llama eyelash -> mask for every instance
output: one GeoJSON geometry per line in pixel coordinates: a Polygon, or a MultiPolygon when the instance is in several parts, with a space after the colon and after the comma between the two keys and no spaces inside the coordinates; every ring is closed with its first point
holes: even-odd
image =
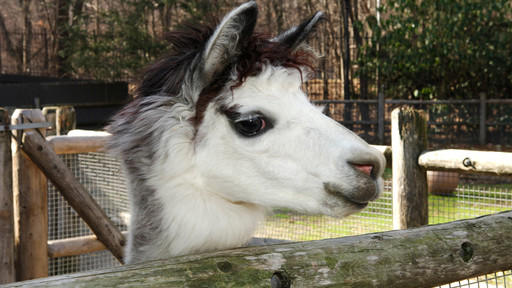
{"type": "Polygon", "coordinates": [[[240,106],[236,106],[229,109],[222,109],[223,114],[227,117],[233,129],[240,135],[246,137],[252,137],[260,135],[274,127],[274,121],[259,111],[254,111],[242,113],[234,109],[240,109],[240,106]]]}
{"type": "Polygon", "coordinates": [[[273,128],[273,122],[269,118],[258,112],[251,112],[242,114],[236,119],[231,121],[231,125],[238,134],[245,137],[253,137],[258,136],[264,133],[273,128]]]}
{"type": "Polygon", "coordinates": [[[222,108],[220,109],[221,113],[225,115],[230,121],[235,121],[241,117],[241,113],[237,111],[239,106],[234,106],[236,107],[226,108],[228,109],[222,108]]]}

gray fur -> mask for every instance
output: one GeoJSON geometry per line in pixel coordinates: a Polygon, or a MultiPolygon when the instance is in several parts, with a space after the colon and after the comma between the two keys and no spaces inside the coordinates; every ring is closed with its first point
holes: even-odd
{"type": "MultiPolygon", "coordinates": [[[[129,182],[129,193],[131,204],[131,219],[125,263],[133,263],[156,258],[160,255],[166,255],[166,251],[154,251],[167,248],[157,243],[164,235],[162,221],[164,204],[157,201],[155,188],[150,186],[151,172],[154,164],[162,152],[158,150],[163,142],[162,136],[171,131],[182,134],[184,129],[198,129],[192,125],[197,109],[196,105],[204,89],[218,78],[218,74],[225,73],[226,68],[234,68],[243,40],[252,35],[257,15],[257,5],[251,1],[234,10],[222,21],[202,51],[198,52],[187,65],[177,66],[178,71],[174,71],[170,68],[166,70],[166,75],[177,78],[159,82],[164,78],[154,69],[150,75],[159,77],[157,81],[147,81],[151,87],[142,91],[160,91],[158,95],[142,94],[116,115],[107,129],[112,135],[108,149],[121,160],[129,182]]],[[[289,42],[293,45],[300,45],[322,14],[317,14],[306,23],[278,38],[281,41],[289,42]]]]}
{"type": "Polygon", "coordinates": [[[145,254],[140,250],[157,240],[160,233],[162,204],[155,200],[155,192],[147,183],[149,177],[148,173],[151,169],[163,129],[168,129],[169,127],[154,125],[158,121],[172,113],[172,108],[176,103],[176,98],[152,96],[138,99],[126,106],[106,129],[113,135],[108,145],[109,151],[122,160],[122,164],[129,181],[129,195],[131,204],[131,215],[130,232],[128,238],[128,250],[126,262],[140,262],[130,258],[145,254]]]}
{"type": "Polygon", "coordinates": [[[312,16],[308,19],[304,21],[299,25],[291,28],[272,39],[272,41],[280,42],[284,44],[289,47],[293,50],[300,46],[317,25],[320,20],[324,19],[325,15],[323,12],[319,11],[312,16]]]}
{"type": "Polygon", "coordinates": [[[127,244],[126,263],[135,263],[159,255],[159,251],[147,251],[160,246],[155,243],[162,236],[162,203],[157,202],[154,189],[148,185],[149,173],[154,162],[163,132],[179,127],[183,122],[192,122],[190,115],[195,115],[195,105],[202,90],[213,81],[218,74],[235,59],[239,51],[237,47],[244,38],[252,35],[257,15],[257,7],[255,2],[249,2],[231,12],[223,21],[224,25],[218,29],[203,52],[197,55],[187,68],[179,92],[174,95],[165,95],[163,91],[176,90],[173,86],[169,89],[168,85],[177,85],[176,80],[168,81],[160,91],[166,96],[152,96],[140,97],[129,104],[113,118],[112,122],[106,129],[113,135],[108,145],[109,151],[122,160],[122,164],[129,181],[131,209],[131,218],[130,229],[127,244]]]}

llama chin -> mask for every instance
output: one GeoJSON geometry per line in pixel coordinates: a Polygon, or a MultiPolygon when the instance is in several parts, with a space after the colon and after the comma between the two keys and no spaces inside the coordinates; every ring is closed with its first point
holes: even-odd
{"type": "Polygon", "coordinates": [[[317,55],[303,43],[323,16],[320,11],[299,25],[273,38],[254,32],[258,10],[255,2],[248,2],[233,10],[217,26],[195,27],[171,34],[171,54],[148,68],[136,92],[136,98],[118,113],[106,129],[112,134],[109,149],[120,158],[128,179],[131,213],[125,263],[131,263],[242,246],[248,242],[269,208],[288,208],[307,213],[332,215],[342,217],[361,210],[382,191],[382,175],[385,164],[384,157],[355,134],[325,115],[309,102],[301,86],[315,66],[317,55]]]}

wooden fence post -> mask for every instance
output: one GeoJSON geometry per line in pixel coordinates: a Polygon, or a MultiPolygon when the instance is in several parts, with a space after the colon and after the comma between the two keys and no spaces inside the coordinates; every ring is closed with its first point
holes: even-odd
{"type": "Polygon", "coordinates": [[[59,158],[50,145],[42,136],[32,131],[24,133],[22,142],[23,144],[22,149],[40,168],[51,181],[70,205],[86,223],[118,260],[122,263],[123,259],[123,248],[125,241],[124,237],[119,230],[108,217],[95,200],[75,178],[64,162],[59,158]]]}
{"type": "Polygon", "coordinates": [[[418,159],[420,155],[427,147],[427,124],[425,113],[408,107],[401,107],[392,111],[392,157],[393,187],[393,229],[404,229],[421,226],[428,224],[428,201],[426,171],[418,163],[418,159]]]}
{"type": "MultiPolygon", "coordinates": [[[[16,250],[16,268],[17,280],[19,281],[48,276],[48,270],[47,241],[48,237],[47,194],[47,180],[45,176],[20,148],[16,141],[12,141],[13,186],[14,204],[15,240],[16,250]]],[[[41,111],[37,109],[28,109],[24,110],[16,109],[12,116],[12,124],[16,125],[25,123],[44,122],[45,120],[41,111]]],[[[12,131],[16,138],[20,141],[23,133],[33,129],[27,129],[25,130],[16,130],[12,131]]],[[[41,134],[45,134],[45,129],[38,129],[41,134]]]]}
{"type": "Polygon", "coordinates": [[[42,111],[45,117],[48,122],[52,123],[52,128],[47,132],[47,136],[56,135],[66,135],[70,131],[76,128],[76,113],[74,107],[66,105],[64,106],[52,106],[44,107],[42,111]]]}
{"type": "MultiPolygon", "coordinates": [[[[15,281],[14,251],[14,227],[12,181],[11,137],[8,131],[0,131],[0,217],[0,284],[10,283],[15,281]]],[[[10,125],[10,119],[8,111],[0,107],[0,125],[10,125]]]]}
{"type": "Polygon", "coordinates": [[[479,130],[479,144],[483,146],[487,144],[486,134],[487,132],[486,120],[487,118],[486,114],[487,104],[487,98],[485,93],[480,93],[480,109],[479,130]]]}
{"type": "Polygon", "coordinates": [[[51,127],[46,131],[46,136],[52,136],[57,135],[56,125],[56,121],[57,117],[56,118],[57,110],[58,106],[47,106],[42,109],[43,116],[45,117],[45,118],[47,122],[51,123],[51,127]]]}

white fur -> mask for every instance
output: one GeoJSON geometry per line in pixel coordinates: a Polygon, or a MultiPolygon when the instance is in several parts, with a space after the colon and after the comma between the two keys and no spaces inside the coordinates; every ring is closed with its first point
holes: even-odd
{"type": "MultiPolygon", "coordinates": [[[[162,71],[167,78],[158,95],[143,95],[128,105],[114,119],[109,128],[113,135],[109,145],[111,151],[119,155],[128,176],[131,202],[131,215],[125,263],[130,263],[241,246],[248,242],[259,223],[263,220],[267,208],[289,208],[305,212],[344,216],[362,209],[368,201],[374,200],[382,189],[382,173],[385,166],[385,158],[356,135],[322,113],[310,103],[301,88],[301,74],[305,76],[307,71],[266,65],[257,76],[247,77],[241,86],[236,86],[238,57],[242,55],[245,41],[250,40],[257,16],[256,2],[250,2],[240,6],[227,15],[203,47],[186,66],[173,66],[171,71],[162,71]],[[249,113],[262,113],[272,124],[272,128],[255,137],[246,137],[237,132],[229,116],[249,113]],[[204,114],[196,110],[202,103],[205,89],[220,79],[224,87],[207,106],[204,114]],[[371,177],[357,168],[358,164],[375,166],[371,177]],[[231,70],[231,80],[223,78],[231,70]]],[[[303,46],[303,42],[323,14],[318,12],[313,18],[273,39],[291,52],[303,46]]],[[[155,90],[154,83],[147,81],[148,89],[155,90]]]]}
{"type": "MultiPolygon", "coordinates": [[[[264,217],[266,208],[286,207],[305,212],[343,216],[357,211],[338,198],[325,192],[324,183],[333,181],[346,189],[357,189],[358,183],[354,182],[356,172],[346,161],[366,161],[372,157],[384,168],[384,159],[381,154],[350,131],[324,115],[308,101],[301,88],[301,77],[296,69],[267,66],[260,75],[248,78],[241,87],[234,89],[233,93],[227,89],[219,96],[219,100],[210,104],[197,134],[187,119],[178,120],[170,115],[154,126],[173,128],[162,130],[162,139],[149,176],[149,183],[156,192],[157,201],[163,203],[162,232],[159,238],[148,250],[143,260],[237,247],[247,243],[259,223],[264,217]],[[217,110],[222,105],[229,106],[238,105],[241,111],[260,111],[275,120],[274,128],[257,137],[247,138],[237,135],[224,115],[217,110]]],[[[382,190],[382,179],[378,179],[378,187],[382,190]]]]}

